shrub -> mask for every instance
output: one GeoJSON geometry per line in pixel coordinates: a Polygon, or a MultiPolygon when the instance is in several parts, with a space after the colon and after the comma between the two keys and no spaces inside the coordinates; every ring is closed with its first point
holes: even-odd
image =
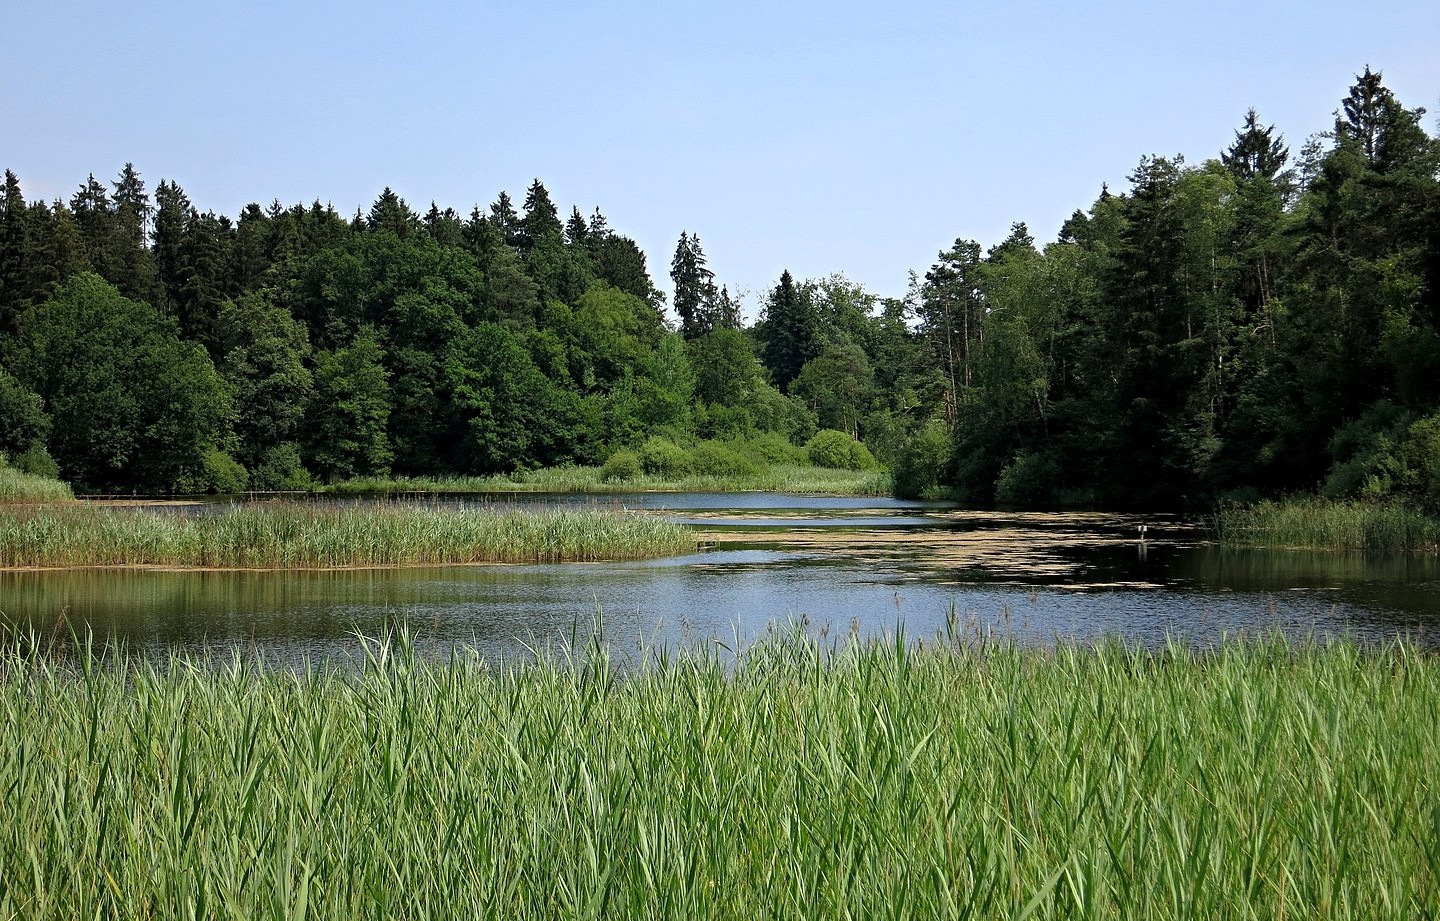
{"type": "Polygon", "coordinates": [[[1021,453],[1003,468],[995,484],[995,501],[1003,505],[1026,505],[1043,504],[1053,500],[1055,484],[1059,478],[1059,468],[1053,458],[1045,454],[1021,453]]]}
{"type": "Polygon", "coordinates": [[[803,465],[809,460],[805,449],[791,443],[786,437],[774,432],[766,432],[756,436],[737,446],[745,453],[766,464],[803,465]]]}
{"type": "Polygon", "coordinates": [[[205,482],[201,489],[221,494],[232,494],[242,492],[248,487],[248,474],[244,467],[222,451],[211,449],[206,452],[202,462],[205,482]]]}
{"type": "Polygon", "coordinates": [[[42,444],[36,443],[15,457],[13,463],[14,468],[24,473],[47,479],[59,479],[59,467],[42,444]]]}
{"type": "Polygon", "coordinates": [[[808,441],[805,448],[811,463],[817,466],[834,469],[867,470],[877,469],[878,465],[867,448],[848,434],[831,429],[822,429],[808,441]]]}
{"type": "Polygon", "coordinates": [[[639,477],[642,472],[640,457],[633,451],[623,448],[613,452],[601,469],[601,481],[608,482],[628,481],[639,477]]]}
{"type": "Polygon", "coordinates": [[[290,442],[272,448],[266,452],[261,461],[251,473],[250,482],[252,488],[260,490],[291,491],[307,491],[313,489],[315,484],[309,472],[304,468],[298,447],[290,442]]]}
{"type": "Polygon", "coordinates": [[[697,474],[720,477],[755,476],[761,472],[761,466],[728,446],[714,441],[704,441],[690,451],[694,470],[697,474]]]}
{"type": "Polygon", "coordinates": [[[670,440],[662,437],[652,436],[641,447],[639,453],[640,463],[645,473],[666,478],[680,478],[690,473],[693,467],[692,459],[688,453],[670,440]]]}
{"type": "Polygon", "coordinates": [[[904,498],[916,498],[935,493],[946,482],[953,460],[953,442],[945,427],[937,422],[932,422],[906,441],[901,448],[894,471],[895,495],[904,498]]]}

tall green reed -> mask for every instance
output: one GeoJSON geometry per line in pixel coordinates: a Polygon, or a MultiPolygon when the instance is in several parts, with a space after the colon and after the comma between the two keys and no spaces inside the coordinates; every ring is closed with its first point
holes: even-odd
{"type": "Polygon", "coordinates": [[[1263,501],[1250,506],[1232,505],[1222,507],[1211,520],[1212,529],[1221,543],[1233,545],[1329,549],[1385,550],[1440,550],[1440,519],[1414,506],[1399,502],[1346,501],[1307,497],[1275,501],[1263,501]]]}
{"type": "Polygon", "coordinates": [[[994,645],[913,647],[906,639],[826,647],[796,635],[774,635],[731,662],[706,651],[651,656],[649,668],[620,676],[598,641],[581,652],[508,667],[420,661],[402,635],[370,640],[361,673],[270,673],[240,659],[217,669],[179,658],[167,666],[11,651],[0,655],[0,781],[0,916],[302,917],[615,916],[676,917],[1427,917],[1440,910],[1440,797],[1432,784],[1440,759],[1440,663],[1412,646],[1288,645],[1276,640],[1229,643],[1204,654],[1177,647],[1151,653],[1119,645],[1034,651],[994,645]]]}
{"type": "Polygon", "coordinates": [[[238,505],[219,513],[194,516],[137,509],[73,506],[0,510],[0,567],[140,565],[259,568],[283,568],[505,562],[559,562],[648,558],[692,551],[696,541],[681,527],[654,516],[603,510],[513,511],[397,505],[346,506],[302,503],[238,505]]]}

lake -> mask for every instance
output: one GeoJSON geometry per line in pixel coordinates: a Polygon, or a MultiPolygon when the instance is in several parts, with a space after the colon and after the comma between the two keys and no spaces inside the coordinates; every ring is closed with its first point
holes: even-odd
{"type": "MultiPolygon", "coordinates": [[[[360,634],[373,636],[400,622],[412,628],[422,652],[443,657],[460,647],[497,662],[587,637],[598,620],[611,647],[627,658],[639,647],[743,646],[773,626],[798,626],[824,638],[891,635],[898,629],[918,641],[944,632],[1038,645],[1116,637],[1154,647],[1171,639],[1205,646],[1224,636],[1278,630],[1290,636],[1348,636],[1368,643],[1404,634],[1429,647],[1440,642],[1440,562],[1434,554],[1375,554],[1221,549],[1207,543],[1201,530],[1176,518],[1096,513],[973,512],[942,503],[761,494],[630,494],[613,496],[508,494],[448,499],[382,500],[510,509],[582,505],[664,515],[696,529],[704,549],[697,554],[637,563],[462,567],[290,572],[183,572],[116,570],[0,573],[0,619],[45,633],[91,629],[145,653],[255,651],[273,663],[344,661],[357,654],[360,634]]],[[[162,506],[174,514],[204,514],[223,505],[162,506]]]]}

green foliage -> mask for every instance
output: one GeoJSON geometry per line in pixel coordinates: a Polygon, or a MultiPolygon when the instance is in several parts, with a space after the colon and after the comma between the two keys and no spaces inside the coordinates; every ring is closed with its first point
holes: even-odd
{"type": "Polygon", "coordinates": [[[854,344],[842,343],[829,345],[816,357],[806,363],[790,386],[790,393],[814,412],[819,427],[849,432],[853,435],[858,433],[860,422],[873,399],[874,377],[864,351],[854,344]]]}
{"type": "Polygon", "coordinates": [[[80,275],[63,285],[53,300],[27,311],[20,321],[14,370],[18,380],[43,398],[54,426],[48,445],[65,478],[100,489],[170,492],[204,477],[205,459],[225,438],[231,415],[231,398],[202,347],[181,340],[174,325],[147,305],[130,301],[95,275],[80,275]]]}
{"type": "Polygon", "coordinates": [[[234,303],[226,302],[218,318],[219,338],[224,356],[218,368],[229,386],[235,403],[234,431],[240,443],[240,459],[254,465],[278,445],[294,441],[299,435],[306,413],[315,394],[314,376],[307,363],[312,354],[305,328],[285,310],[259,294],[247,294],[234,303]]]}
{"type": "Polygon", "coordinates": [[[785,271],[768,298],[764,319],[758,330],[761,346],[761,356],[775,386],[788,394],[791,382],[799,375],[805,363],[818,356],[821,343],[818,316],[811,293],[797,286],[789,272],[785,271]]]}
{"type": "Polygon", "coordinates": [[[4,367],[0,365],[0,452],[17,455],[38,446],[42,447],[46,436],[50,430],[50,420],[44,409],[40,396],[26,389],[4,367]]]}
{"type": "Polygon", "coordinates": [[[22,455],[12,460],[0,450],[0,502],[46,502],[74,499],[70,486],[55,479],[55,465],[43,452],[43,448],[32,448],[27,454],[38,451],[39,457],[22,455]]]}
{"type": "Polygon", "coordinates": [[[1200,653],[1175,646],[1152,652],[1111,645],[1036,651],[941,642],[916,650],[902,642],[825,644],[793,634],[769,636],[730,661],[705,650],[649,656],[624,674],[603,642],[514,665],[426,661],[405,633],[360,640],[360,668],[279,675],[244,661],[114,659],[88,643],[56,657],[39,644],[6,643],[0,658],[0,773],[7,778],[0,912],[38,918],[229,914],[238,917],[416,917],[877,918],[1127,918],[1432,917],[1437,911],[1434,870],[1437,659],[1418,648],[1233,642],[1200,653]],[[84,793],[50,806],[61,780],[84,793]]]}
{"type": "Polygon", "coordinates": [[[1054,503],[1056,495],[1056,485],[1060,480],[1060,470],[1054,459],[1046,455],[1022,454],[1013,459],[1001,472],[995,484],[995,501],[1003,505],[1032,507],[1054,503]]]}
{"type": "Polygon", "coordinates": [[[953,464],[954,443],[944,426],[938,423],[931,423],[922,427],[907,439],[901,448],[893,471],[895,494],[903,498],[920,498],[935,495],[949,479],[948,474],[953,464]]]}
{"type": "Polygon", "coordinates": [[[723,442],[712,440],[699,442],[690,452],[693,472],[699,475],[722,478],[750,477],[758,475],[763,467],[756,461],[723,442]]]}
{"type": "Polygon", "coordinates": [[[0,510],[0,567],[155,565],[196,567],[296,569],[427,564],[524,563],[643,559],[693,551],[696,541],[683,527],[655,516],[599,511],[510,512],[480,509],[426,508],[402,505],[356,505],[313,503],[238,504],[217,514],[184,516],[146,510],[75,505],[0,510]]]}
{"type": "Polygon", "coordinates": [[[303,464],[299,447],[293,443],[284,443],[275,446],[266,451],[257,465],[250,470],[249,485],[251,489],[265,491],[308,491],[314,489],[316,485],[303,464]]]}
{"type": "Polygon", "coordinates": [[[644,472],[650,475],[667,479],[678,479],[692,472],[693,464],[690,454],[668,439],[656,436],[652,436],[646,440],[639,450],[639,460],[644,472]]]}
{"type": "Polygon", "coordinates": [[[633,481],[642,474],[642,464],[640,456],[633,451],[622,448],[613,452],[602,467],[600,476],[602,481],[608,483],[633,481]]]}
{"type": "Polygon", "coordinates": [[[1212,529],[1222,545],[1347,550],[1403,551],[1410,550],[1440,551],[1440,516],[1397,501],[1340,501],[1318,498],[1301,498],[1281,501],[1263,501],[1248,505],[1223,505],[1211,520],[1212,529]]]}
{"type": "Polygon", "coordinates": [[[371,327],[363,327],[348,346],[316,355],[315,397],[308,424],[311,441],[310,457],[318,473],[329,480],[387,473],[393,458],[387,431],[391,409],[388,373],[381,364],[382,352],[376,332],[371,327]]]}
{"type": "Polygon", "coordinates": [[[45,479],[58,479],[60,472],[59,467],[42,444],[32,444],[29,448],[16,455],[11,461],[11,465],[20,472],[45,479]]]}
{"type": "Polygon", "coordinates": [[[865,446],[846,433],[833,430],[821,429],[804,446],[811,463],[817,466],[835,469],[862,470],[873,470],[878,468],[878,464],[865,446]]]}

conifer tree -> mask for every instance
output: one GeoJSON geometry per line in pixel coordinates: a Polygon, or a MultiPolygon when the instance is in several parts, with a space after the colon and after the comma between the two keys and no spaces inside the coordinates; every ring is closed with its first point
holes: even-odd
{"type": "Polygon", "coordinates": [[[819,344],[813,307],[795,284],[788,269],[771,293],[767,305],[761,344],[761,358],[777,388],[786,393],[805,364],[819,353],[819,344]]]}
{"type": "Polygon", "coordinates": [[[692,236],[683,230],[671,265],[671,277],[673,285],[673,306],[680,323],[682,336],[688,340],[696,339],[715,328],[715,310],[717,296],[714,283],[714,273],[707,268],[705,256],[697,235],[692,236]]]}

